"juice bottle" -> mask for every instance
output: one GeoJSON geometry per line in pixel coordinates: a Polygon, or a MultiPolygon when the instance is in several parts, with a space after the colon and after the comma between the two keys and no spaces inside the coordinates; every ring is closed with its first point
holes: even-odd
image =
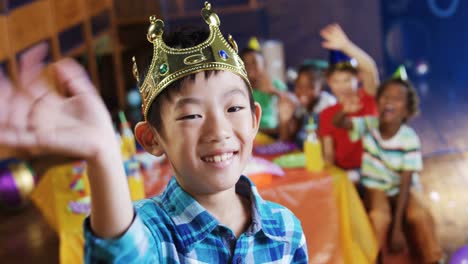
{"type": "Polygon", "coordinates": [[[136,151],[136,145],[134,136],[129,124],[124,114],[121,110],[119,113],[121,136],[120,138],[121,142],[121,146],[122,156],[124,161],[124,165],[130,191],[131,197],[133,201],[138,200],[145,198],[144,184],[142,175],[140,171],[140,166],[139,162],[135,159],[136,151]]]}
{"type": "Polygon", "coordinates": [[[121,147],[122,155],[124,160],[129,159],[136,154],[136,145],[134,136],[129,124],[127,120],[126,119],[124,112],[120,111],[119,114],[120,123],[121,143],[121,147]]]}
{"type": "Polygon", "coordinates": [[[310,118],[307,127],[307,137],[304,143],[304,150],[306,161],[306,170],[312,172],[321,172],[324,167],[324,162],[322,153],[321,144],[316,134],[316,126],[314,122],[313,118],[310,118]]]}

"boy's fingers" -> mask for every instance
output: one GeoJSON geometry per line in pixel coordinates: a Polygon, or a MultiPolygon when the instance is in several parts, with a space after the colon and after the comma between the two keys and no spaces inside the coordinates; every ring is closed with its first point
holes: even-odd
{"type": "Polygon", "coordinates": [[[20,69],[18,79],[18,85],[23,89],[27,89],[28,86],[37,79],[40,78],[45,68],[45,64],[41,63],[36,64],[25,67],[27,68],[20,69]]]}
{"type": "Polygon", "coordinates": [[[31,107],[31,100],[27,97],[20,94],[16,94],[18,95],[13,97],[9,105],[6,109],[8,109],[9,113],[7,119],[6,126],[17,129],[25,129],[28,125],[28,117],[31,107]]]}
{"type": "Polygon", "coordinates": [[[18,82],[19,80],[19,85],[24,87],[27,86],[40,75],[43,71],[45,66],[44,62],[47,56],[48,52],[48,44],[44,42],[34,46],[26,51],[20,56],[19,61],[19,75],[18,82]]]}
{"type": "Polygon", "coordinates": [[[19,150],[24,150],[30,153],[34,156],[48,154],[60,154],[66,156],[64,157],[78,158],[91,151],[92,146],[83,141],[79,141],[79,135],[84,132],[79,128],[74,130],[69,128],[67,128],[56,130],[40,131],[21,129],[22,130],[8,128],[0,130],[0,148],[13,148],[19,150]]]}
{"type": "Polygon", "coordinates": [[[35,45],[27,50],[20,56],[19,60],[19,64],[20,70],[23,70],[33,66],[37,64],[39,64],[43,63],[46,58],[48,54],[48,45],[46,42],[42,42],[36,45],[35,45]]]}
{"type": "Polygon", "coordinates": [[[96,93],[96,89],[90,80],[88,75],[82,66],[75,61],[67,58],[59,61],[54,65],[58,80],[61,87],[65,87],[66,91],[70,93],[70,95],[74,95],[82,93],[96,93]]]}
{"type": "Polygon", "coordinates": [[[7,120],[8,115],[8,111],[12,94],[14,89],[11,82],[10,81],[4,74],[0,72],[0,95],[1,93],[0,100],[0,107],[1,105],[2,109],[0,112],[0,126],[6,122],[7,120]]]}

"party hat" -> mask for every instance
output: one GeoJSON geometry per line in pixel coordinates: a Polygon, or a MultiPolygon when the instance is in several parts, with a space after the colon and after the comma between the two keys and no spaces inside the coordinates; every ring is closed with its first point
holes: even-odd
{"type": "Polygon", "coordinates": [[[392,76],[393,79],[399,79],[404,81],[408,81],[408,75],[406,69],[404,65],[400,65],[396,70],[392,76]]]}
{"type": "Polygon", "coordinates": [[[347,64],[353,66],[351,67],[356,67],[357,65],[357,61],[353,58],[350,57],[344,53],[338,50],[331,50],[330,52],[329,63],[334,66],[336,65],[347,64]]]}
{"type": "Polygon", "coordinates": [[[306,66],[310,66],[317,70],[322,70],[322,71],[327,69],[329,65],[329,64],[326,60],[316,59],[305,59],[302,65],[306,66]]]}
{"type": "Polygon", "coordinates": [[[261,52],[261,47],[259,42],[257,38],[255,37],[251,37],[248,42],[248,43],[247,47],[251,49],[259,52],[260,50],[261,52]]]}

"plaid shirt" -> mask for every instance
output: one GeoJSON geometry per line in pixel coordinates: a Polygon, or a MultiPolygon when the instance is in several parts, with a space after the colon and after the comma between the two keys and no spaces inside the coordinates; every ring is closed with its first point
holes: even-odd
{"type": "Polygon", "coordinates": [[[263,200],[258,193],[257,189],[247,177],[242,176],[236,185],[236,192],[244,196],[249,197],[252,202],[252,222],[248,230],[237,238],[229,228],[221,224],[192,197],[182,189],[174,178],[171,179],[165,191],[159,196],[135,202],[136,215],[129,229],[120,237],[116,239],[100,239],[91,232],[89,217],[85,221],[84,227],[85,235],[85,263],[227,263],[307,263],[307,250],[305,237],[298,219],[286,208],[277,204],[263,200]]]}

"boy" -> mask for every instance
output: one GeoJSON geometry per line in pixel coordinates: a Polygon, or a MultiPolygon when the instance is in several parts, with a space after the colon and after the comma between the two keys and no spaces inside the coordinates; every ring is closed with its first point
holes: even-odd
{"type": "Polygon", "coordinates": [[[19,83],[25,91],[14,91],[6,78],[0,78],[1,87],[9,90],[9,96],[1,101],[8,113],[0,120],[0,145],[11,146],[28,150],[35,155],[60,155],[87,160],[91,193],[91,215],[85,222],[85,262],[150,263],[264,263],[276,262],[307,263],[305,238],[299,222],[290,211],[278,205],[262,200],[253,184],[240,174],[251,154],[253,139],[257,131],[261,109],[253,100],[243,64],[237,54],[235,42],[231,38],[226,42],[219,30],[219,19],[207,2],[201,14],[210,28],[210,35],[200,32],[179,32],[169,39],[170,48],[162,40],[164,22],[152,17],[147,38],[154,46],[154,56],[148,73],[141,79],[134,63],[134,72],[140,84],[145,120],[136,126],[135,133],[139,142],[146,150],[155,155],[165,154],[171,163],[175,175],[162,195],[141,201],[132,206],[120,155],[110,118],[83,69],[71,60],[59,61],[56,66],[58,81],[72,95],[67,99],[49,92],[41,80],[19,83]],[[15,120],[4,117],[15,114],[15,120]]]}
{"type": "Polygon", "coordinates": [[[326,62],[314,60],[307,60],[298,68],[298,76],[295,82],[294,89],[294,96],[292,99],[282,96],[279,102],[280,118],[280,139],[288,141],[295,141],[301,148],[307,135],[306,126],[308,123],[309,118],[313,118],[315,123],[318,124],[318,116],[321,111],[331,106],[336,104],[336,97],[323,90],[324,82],[323,70],[320,66],[327,63],[326,62]]]}
{"type": "Polygon", "coordinates": [[[260,131],[273,137],[277,137],[279,133],[279,113],[277,108],[278,100],[287,89],[287,87],[284,83],[277,79],[271,80],[266,71],[266,65],[262,54],[257,50],[247,47],[241,53],[241,57],[245,64],[248,78],[253,88],[253,92],[254,100],[259,103],[262,109],[262,115],[260,121],[260,131]]]}
{"type": "Polygon", "coordinates": [[[321,46],[332,50],[332,58],[337,60],[331,61],[329,68],[326,73],[327,82],[338,101],[337,104],[326,109],[320,114],[319,135],[321,137],[325,161],[347,170],[359,169],[361,163],[362,149],[362,145],[361,141],[353,142],[349,138],[346,130],[334,127],[332,123],[333,116],[342,109],[344,103],[351,101],[358,101],[364,106],[351,115],[355,116],[376,115],[376,108],[374,97],[379,81],[377,69],[375,63],[371,57],[349,40],[339,25],[333,24],[324,28],[320,33],[325,40],[321,46]],[[354,57],[357,62],[357,69],[347,57],[354,57]],[[358,89],[358,73],[361,78],[363,88],[358,89]]]}
{"type": "Polygon", "coordinates": [[[428,209],[424,207],[416,188],[418,184],[418,174],[422,169],[422,161],[419,138],[413,129],[406,125],[407,121],[418,112],[418,99],[415,90],[408,81],[400,79],[391,79],[382,84],[378,91],[376,96],[379,114],[378,118],[372,116],[347,118],[347,113],[354,112],[363,107],[359,103],[351,102],[344,104],[342,112],[337,113],[334,119],[334,124],[341,128],[349,130],[350,137],[354,140],[363,139],[364,151],[362,166],[362,176],[361,181],[365,188],[364,200],[380,246],[389,245],[391,252],[398,252],[406,248],[405,230],[407,232],[406,237],[410,236],[424,263],[438,263],[442,257],[442,251],[435,235],[433,219],[428,209]]]}

